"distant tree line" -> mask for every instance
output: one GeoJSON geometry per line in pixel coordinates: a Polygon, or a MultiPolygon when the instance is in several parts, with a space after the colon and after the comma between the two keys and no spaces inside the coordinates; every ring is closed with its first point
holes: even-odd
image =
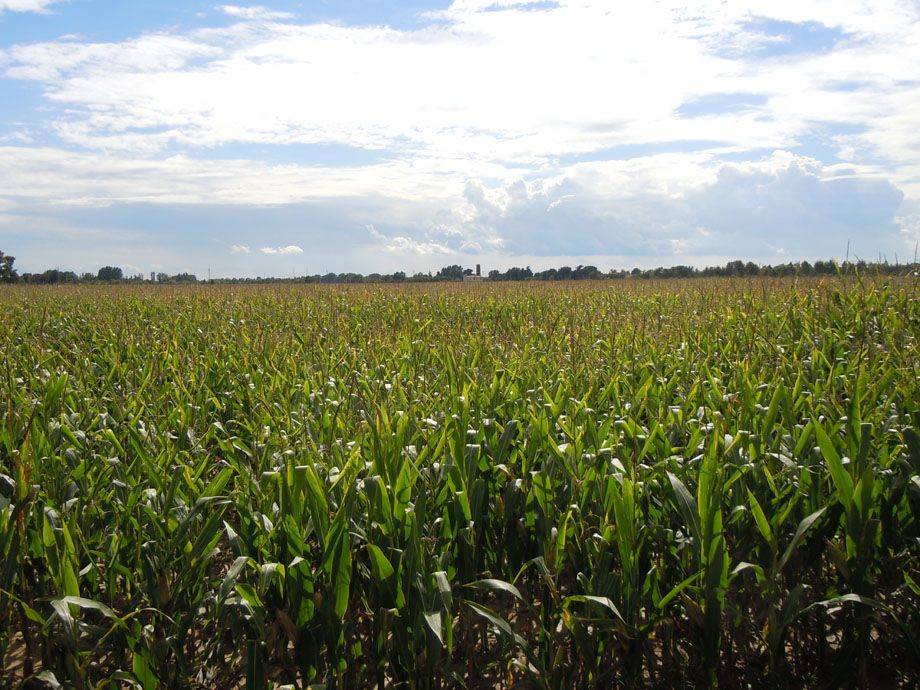
{"type": "Polygon", "coordinates": [[[535,272],[528,268],[513,267],[503,272],[493,270],[488,273],[489,280],[506,281],[537,280],[547,281],[599,279],[649,279],[754,276],[806,276],[872,274],[896,275],[909,273],[917,269],[918,264],[891,264],[887,262],[872,263],[863,261],[839,263],[833,260],[819,260],[813,264],[807,261],[770,265],[760,265],[735,259],[724,265],[700,268],[684,265],[646,269],[634,268],[630,270],[614,269],[604,272],[592,265],[564,266],[535,272]]]}
{"type": "MultiPolygon", "coordinates": [[[[545,281],[645,279],[753,276],[777,277],[786,276],[874,275],[896,275],[917,274],[920,264],[916,263],[905,264],[881,262],[820,260],[813,263],[806,261],[763,266],[749,261],[733,260],[724,265],[699,268],[683,265],[645,269],[614,269],[604,272],[592,265],[564,266],[535,272],[529,267],[513,267],[504,271],[490,270],[487,278],[492,281],[545,281]]],[[[20,276],[14,268],[15,258],[0,251],[0,283],[20,282],[34,284],[89,283],[147,283],[177,284],[198,282],[196,275],[188,273],[172,275],[164,273],[151,273],[147,279],[141,274],[126,276],[120,267],[104,266],[95,273],[80,273],[52,269],[39,273],[25,273],[20,276]]],[[[287,278],[222,278],[211,280],[211,283],[234,284],[265,283],[308,283],[331,284],[368,283],[407,283],[460,281],[473,273],[472,269],[455,264],[443,267],[435,273],[417,273],[411,276],[401,271],[390,274],[330,273],[287,278]]]]}
{"type": "Polygon", "coordinates": [[[126,276],[120,267],[106,266],[99,269],[96,274],[87,272],[79,274],[73,271],[64,271],[56,269],[50,269],[40,273],[25,273],[4,282],[21,282],[31,284],[101,283],[166,283],[170,284],[181,283],[194,283],[199,281],[194,274],[182,273],[175,275],[171,275],[164,273],[152,274],[149,279],[140,274],[126,276]]]}
{"type": "MultiPolygon", "coordinates": [[[[784,276],[877,275],[906,275],[920,270],[919,263],[903,264],[881,262],[820,260],[813,263],[807,261],[765,265],[735,260],[724,265],[699,268],[683,265],[645,269],[612,269],[605,272],[592,265],[565,266],[535,272],[529,267],[513,267],[504,271],[490,270],[487,276],[490,281],[542,281],[648,279],[751,276],[779,277],[784,276]]],[[[404,272],[389,274],[329,273],[287,278],[228,278],[216,279],[210,282],[235,284],[256,283],[321,283],[332,284],[365,283],[440,282],[460,281],[473,273],[472,269],[456,265],[447,265],[436,272],[408,275],[404,272]]]]}

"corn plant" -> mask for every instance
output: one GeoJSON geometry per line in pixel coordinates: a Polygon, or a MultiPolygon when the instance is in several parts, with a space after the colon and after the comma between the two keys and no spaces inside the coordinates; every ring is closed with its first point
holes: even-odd
{"type": "Polygon", "coordinates": [[[914,281],[839,277],[824,279],[719,279],[521,284],[344,286],[7,286],[0,294],[0,642],[1,687],[172,688],[528,687],[905,686],[920,674],[920,342],[920,306],[914,281]]]}

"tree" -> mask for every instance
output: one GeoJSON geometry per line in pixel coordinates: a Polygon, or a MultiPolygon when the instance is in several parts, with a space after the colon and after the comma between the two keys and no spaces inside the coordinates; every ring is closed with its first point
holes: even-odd
{"type": "Polygon", "coordinates": [[[100,268],[97,275],[97,279],[101,281],[114,281],[121,280],[123,277],[122,269],[118,267],[109,266],[105,266],[100,268]]]}
{"type": "Polygon", "coordinates": [[[596,266],[590,265],[579,265],[573,272],[573,277],[577,279],[592,279],[597,277],[601,274],[599,270],[596,266]]]}
{"type": "Polygon", "coordinates": [[[79,281],[77,274],[72,271],[61,271],[57,269],[50,269],[40,274],[29,274],[27,278],[24,274],[23,278],[25,282],[40,284],[75,283],[79,281]]]}
{"type": "Polygon", "coordinates": [[[14,267],[15,257],[6,254],[0,249],[0,283],[9,283],[16,282],[18,275],[14,267]]]}
{"type": "Polygon", "coordinates": [[[731,276],[740,276],[744,275],[745,271],[745,266],[743,261],[739,260],[735,260],[727,263],[725,267],[727,274],[731,276]]]}
{"type": "Polygon", "coordinates": [[[450,265],[441,268],[437,275],[438,278],[444,280],[463,280],[463,267],[459,265],[450,265]]]}

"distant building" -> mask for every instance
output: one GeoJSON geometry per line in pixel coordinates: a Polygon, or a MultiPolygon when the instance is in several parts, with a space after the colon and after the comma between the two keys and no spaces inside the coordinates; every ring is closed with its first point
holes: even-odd
{"type": "Polygon", "coordinates": [[[481,274],[481,268],[480,264],[476,264],[475,274],[464,274],[464,282],[480,282],[484,279],[481,274]]]}

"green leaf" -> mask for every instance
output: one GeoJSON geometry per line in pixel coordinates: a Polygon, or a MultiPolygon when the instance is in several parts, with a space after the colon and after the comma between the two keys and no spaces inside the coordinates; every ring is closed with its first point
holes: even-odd
{"type": "Polygon", "coordinates": [[[68,605],[72,605],[82,609],[94,610],[100,613],[107,618],[115,620],[119,618],[111,608],[97,601],[75,596],[67,596],[56,601],[68,605]]]}
{"type": "Polygon", "coordinates": [[[827,464],[833,481],[835,485],[841,502],[847,510],[851,506],[853,497],[853,479],[843,466],[842,461],[833,444],[820,423],[816,421],[812,424],[814,432],[823,456],[827,464]]]}
{"type": "Polygon", "coordinates": [[[778,569],[782,569],[789,559],[799,544],[810,527],[822,516],[826,509],[826,506],[814,512],[805,518],[800,522],[794,535],[778,564],[778,569]]]}
{"type": "Polygon", "coordinates": [[[449,608],[452,604],[452,590],[446,571],[436,571],[433,575],[435,579],[435,584],[446,607],[449,608]]]}
{"type": "Polygon", "coordinates": [[[141,685],[144,690],[155,690],[159,685],[158,680],[151,667],[149,659],[149,652],[145,649],[135,651],[132,658],[132,671],[135,678],[141,685]]]}
{"type": "Polygon", "coordinates": [[[520,591],[513,585],[505,581],[496,579],[483,579],[467,584],[466,587],[483,591],[500,591],[508,593],[520,600],[524,601],[520,591]]]}
{"type": "Polygon", "coordinates": [[[731,571],[731,576],[733,577],[747,570],[752,570],[755,574],[757,581],[762,582],[765,578],[765,574],[763,568],[759,565],[741,561],[731,571]]]}
{"type": "Polygon", "coordinates": [[[700,575],[701,571],[692,574],[669,591],[657,604],[657,609],[662,610],[679,594],[687,587],[691,585],[700,575]]]}
{"type": "Polygon", "coordinates": [[[626,623],[616,606],[609,598],[591,595],[571,595],[564,600],[563,604],[563,608],[567,610],[570,604],[580,602],[595,604],[605,608],[613,614],[615,618],[625,625],[626,623]]]}
{"type": "Polygon", "coordinates": [[[424,612],[424,619],[428,627],[434,634],[442,645],[444,642],[443,637],[440,611],[434,610],[436,611],[424,612]]]}
{"type": "Polygon", "coordinates": [[[200,495],[202,497],[212,497],[220,495],[228,483],[233,474],[233,469],[228,467],[220,471],[205,488],[200,495]]]}
{"type": "Polygon", "coordinates": [[[264,606],[258,594],[252,586],[246,583],[237,583],[234,588],[239,595],[246,601],[254,612],[263,610],[264,606]]]}
{"type": "Polygon", "coordinates": [[[219,605],[224,602],[234,588],[240,574],[249,561],[249,557],[241,556],[234,560],[223,580],[219,591],[218,602],[219,605]]]}
{"type": "Polygon", "coordinates": [[[75,647],[77,638],[76,631],[76,624],[68,605],[62,600],[53,600],[51,604],[56,616],[61,622],[66,637],[71,647],[75,647]]]}
{"type": "Polygon", "coordinates": [[[529,648],[526,642],[521,636],[514,632],[509,623],[495,612],[472,601],[464,602],[478,615],[486,620],[501,633],[516,643],[528,652],[529,648]]]}
{"type": "Polygon", "coordinates": [[[329,576],[334,596],[334,609],[337,616],[342,619],[347,611],[352,573],[352,564],[349,533],[347,529],[347,504],[340,507],[330,529],[329,536],[325,550],[324,568],[329,576]]]}
{"type": "Polygon", "coordinates": [[[760,532],[772,549],[775,549],[775,543],[771,527],[759,503],[753,493],[748,491],[749,504],[757,526],[760,532]]]}
{"type": "Polygon", "coordinates": [[[695,538],[699,541],[701,533],[699,518],[696,502],[690,492],[680,479],[669,471],[667,474],[677,500],[678,508],[682,515],[687,527],[695,538]]]}
{"type": "Polygon", "coordinates": [[[394,573],[394,569],[390,562],[386,557],[381,549],[375,545],[371,544],[367,544],[366,546],[370,559],[371,568],[374,576],[377,581],[382,582],[390,578],[394,573]]]}
{"type": "Polygon", "coordinates": [[[777,654],[781,653],[783,640],[785,639],[785,632],[789,625],[797,616],[800,612],[798,608],[800,601],[807,588],[806,585],[799,583],[787,596],[779,613],[774,627],[769,630],[769,643],[773,654],[777,654]]]}

